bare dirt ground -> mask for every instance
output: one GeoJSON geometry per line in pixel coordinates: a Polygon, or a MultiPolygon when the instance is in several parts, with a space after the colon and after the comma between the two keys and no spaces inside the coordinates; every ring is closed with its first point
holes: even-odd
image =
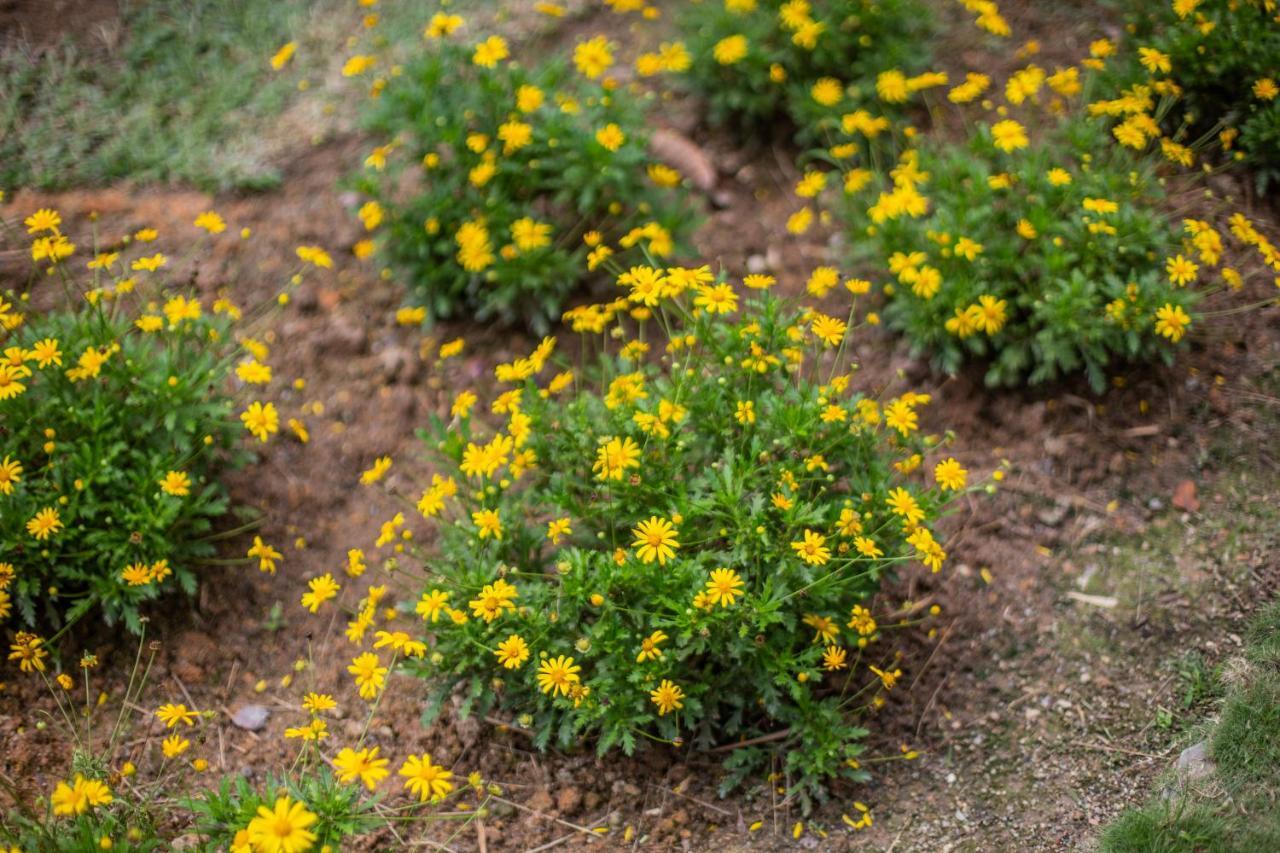
{"type": "MultiPolygon", "coordinates": [[[[652,750],[633,758],[535,753],[518,733],[448,714],[429,729],[418,725],[423,690],[398,678],[369,730],[386,753],[425,749],[464,772],[475,769],[505,788],[483,828],[486,849],[616,849],[627,826],[641,849],[836,849],[860,845],[883,850],[1007,850],[1087,848],[1101,823],[1146,792],[1176,755],[1182,733],[1177,662],[1193,649],[1216,661],[1231,655],[1243,617],[1279,585],[1275,439],[1280,432],[1280,313],[1245,314],[1200,330],[1190,352],[1173,368],[1129,371],[1100,399],[1076,383],[1024,392],[988,392],[975,374],[936,378],[888,334],[871,333],[857,347],[866,388],[916,388],[935,394],[924,425],[958,432],[957,456],[976,472],[1009,460],[1011,475],[995,499],[974,500],[949,522],[951,562],[941,575],[909,574],[885,589],[880,610],[925,599],[942,607],[939,636],[903,645],[904,682],[872,724],[871,753],[893,757],[908,743],[922,758],[876,764],[873,784],[834,787],[832,800],[791,839],[799,815],[762,782],[720,800],[715,762],[697,754],[652,750]],[[855,798],[872,807],[874,828],[852,835],[839,821],[855,798]],[[1157,707],[1175,711],[1173,723],[1157,722],[1157,707]],[[1196,485],[1197,510],[1187,499],[1187,481],[1196,485]],[[603,842],[587,830],[611,827],[603,842]]],[[[222,712],[201,750],[216,767],[260,777],[292,760],[280,733],[299,719],[298,703],[305,688],[348,692],[341,626],[296,607],[307,578],[343,567],[348,547],[370,548],[379,523],[401,507],[381,491],[357,486],[358,474],[379,455],[393,455],[392,489],[409,495],[428,474],[414,430],[429,414],[445,412],[454,389],[532,345],[507,331],[451,323],[423,334],[393,324],[403,289],[350,254],[359,230],[336,185],[369,143],[340,133],[289,151],[282,187],[264,195],[211,197],[181,189],[121,187],[14,197],[2,215],[53,205],[81,236],[93,211],[113,234],[156,225],[166,240],[210,206],[252,238],[219,240],[194,272],[196,286],[209,295],[225,287],[242,305],[267,301],[295,266],[293,247],[311,242],[329,247],[338,262],[332,274],[311,275],[288,307],[264,320],[278,376],[306,378],[306,389],[280,391],[281,415],[306,420],[312,441],[276,440],[257,465],[233,475],[235,497],[266,513],[264,536],[287,553],[274,578],[245,567],[211,569],[198,602],[175,601],[153,615],[150,638],[160,642],[152,694],[222,712]],[[254,701],[274,711],[264,730],[248,733],[229,722],[230,711],[254,701]],[[469,341],[464,358],[438,365],[431,344],[462,335],[469,341]],[[317,661],[287,690],[278,684],[297,659],[317,661]],[[282,602],[285,625],[269,618],[274,603],[282,602]]],[[[678,102],[669,115],[702,146],[719,172],[718,202],[697,240],[705,259],[740,275],[753,255],[766,259],[788,289],[799,290],[813,265],[835,260],[825,235],[780,239],[780,224],[792,208],[793,152],[699,127],[680,115],[698,111],[678,102]]],[[[68,746],[56,728],[31,726],[30,708],[52,709],[32,683],[14,679],[0,695],[0,743],[6,774],[46,791],[67,766],[68,746]]],[[[1005,10],[1019,38],[1040,35],[1047,65],[1077,58],[1101,24],[1064,7],[1027,3],[1005,10]]],[[[100,655],[117,694],[135,650],[133,638],[94,632],[76,638],[100,655]]],[[[1011,56],[968,41],[945,54],[968,68],[1011,56]]],[[[427,831],[450,850],[476,849],[481,842],[474,825],[456,839],[444,823],[427,831]]],[[[567,23],[570,32],[619,31],[623,20],[606,12],[567,23]]],[[[351,717],[335,726],[335,737],[358,733],[362,721],[351,717]]],[[[366,583],[398,582],[371,568],[366,583]]],[[[371,849],[394,849],[396,840],[373,839],[371,849]]]]}

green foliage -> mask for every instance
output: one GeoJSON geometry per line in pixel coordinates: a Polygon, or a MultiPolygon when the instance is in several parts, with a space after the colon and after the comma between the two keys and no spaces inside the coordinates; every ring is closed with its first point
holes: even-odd
{"type": "Polygon", "coordinates": [[[1195,292],[1172,282],[1164,270],[1166,258],[1183,247],[1156,204],[1162,192],[1149,164],[1108,141],[1104,125],[1077,115],[1050,126],[1021,147],[998,145],[991,126],[979,124],[964,147],[925,142],[904,154],[888,179],[867,175],[867,188],[845,196],[854,254],[888,268],[898,281],[885,286],[887,323],[906,334],[916,352],[929,353],[937,369],[954,374],[969,357],[985,361],[987,384],[1039,383],[1082,370],[1096,389],[1104,387],[1107,367],[1115,362],[1173,359],[1174,347],[1156,332],[1157,311],[1175,308],[1188,312],[1197,300],[1195,292]]]}
{"type": "MultiPolygon", "coordinates": [[[[9,387],[24,389],[0,402],[0,461],[22,472],[0,488],[0,566],[5,577],[0,587],[0,618],[14,613],[21,623],[58,626],[98,606],[106,624],[122,623],[137,634],[140,606],[177,587],[190,595],[196,591],[200,561],[213,556],[212,524],[229,511],[228,494],[217,478],[224,465],[243,461],[231,448],[241,432],[227,388],[229,318],[209,313],[168,323],[157,313],[158,331],[147,333],[136,327],[133,299],[96,288],[92,302],[70,292],[66,307],[18,314],[27,297],[6,292],[0,304],[9,331],[1,332],[9,387]],[[160,486],[170,472],[181,472],[187,479],[186,494],[169,494],[160,486]],[[130,584],[122,573],[135,566],[138,583],[130,584]],[[57,522],[43,531],[39,519],[57,522]]],[[[167,308],[200,306],[177,296],[167,308]]],[[[56,288],[57,276],[39,282],[39,289],[56,288]]],[[[68,291],[78,290],[78,283],[64,278],[68,291]]]]}
{"type": "Polygon", "coordinates": [[[1231,790],[1255,788],[1260,785],[1276,786],[1276,768],[1280,766],[1280,674],[1272,672],[1254,680],[1243,689],[1228,696],[1223,708],[1222,717],[1214,733],[1211,744],[1213,757],[1219,774],[1231,790]]]}
{"type": "Polygon", "coordinates": [[[274,51],[291,38],[304,19],[306,4],[265,0],[150,0],[122,3],[121,20],[126,28],[117,49],[67,41],[44,51],[15,44],[0,50],[0,186],[54,188],[124,179],[189,181],[210,189],[263,187],[278,182],[277,172],[261,159],[261,132],[275,118],[297,81],[289,74],[274,74],[267,63],[274,51]]]}
{"type": "Polygon", "coordinates": [[[1181,694],[1180,701],[1183,710],[1190,710],[1203,703],[1222,697],[1222,685],[1220,675],[1215,667],[1209,664],[1199,652],[1191,651],[1175,662],[1174,666],[1181,694]]]}
{"type": "Polygon", "coordinates": [[[1280,833],[1263,826],[1252,828],[1245,824],[1235,824],[1207,806],[1191,805],[1182,800],[1152,802],[1139,809],[1130,809],[1106,829],[1100,841],[1100,849],[1106,853],[1232,853],[1246,849],[1271,849],[1280,843],[1280,833]]]}
{"type": "MultiPolygon", "coordinates": [[[[1172,799],[1163,795],[1138,808],[1126,810],[1102,833],[1100,848],[1107,853],[1224,853],[1241,850],[1268,850],[1280,847],[1280,815],[1275,808],[1280,792],[1275,768],[1280,767],[1280,672],[1275,651],[1280,640],[1280,606],[1273,602],[1256,615],[1249,626],[1244,657],[1250,664],[1240,682],[1226,686],[1220,719],[1208,737],[1214,778],[1188,785],[1172,799]],[[1218,794],[1224,786],[1229,797],[1218,794]]],[[[1188,664],[1189,656],[1179,669],[1203,670],[1203,662],[1188,664]]]]}
{"type": "Polygon", "coordinates": [[[1280,671],[1280,602],[1272,602],[1256,616],[1250,626],[1246,641],[1245,656],[1250,662],[1266,671],[1280,671]]]}
{"type": "MultiPolygon", "coordinates": [[[[1161,80],[1176,83],[1178,95],[1166,91],[1168,103],[1162,110],[1164,129],[1189,141],[1227,129],[1238,134],[1238,149],[1233,145],[1234,157],[1255,171],[1259,194],[1280,182],[1280,82],[1280,25],[1275,8],[1262,0],[1202,0],[1196,3],[1185,2],[1137,3],[1131,16],[1134,46],[1154,48],[1170,58],[1171,71],[1152,73],[1150,82],[1159,89],[1161,80]],[[1183,5],[1189,10],[1184,16],[1178,13],[1183,5]]],[[[1145,71],[1133,60],[1126,71],[1134,78],[1142,77],[1145,71]]]]}
{"type": "Polygon", "coordinates": [[[418,506],[426,516],[442,516],[419,613],[428,620],[436,652],[413,668],[437,683],[437,699],[461,689],[464,713],[487,713],[495,705],[512,712],[541,749],[595,735],[600,754],[619,747],[628,755],[650,741],[705,749],[774,733],[768,744],[732,754],[729,786],[781,750],[793,789],[805,804],[834,776],[862,779],[859,713],[895,681],[894,665],[868,608],[882,580],[902,563],[918,558],[939,566],[944,554],[924,525],[946,507],[950,497],[915,467],[938,447],[914,432],[915,408],[928,400],[912,394],[881,402],[851,390],[841,321],[833,334],[820,335],[834,319],[770,296],[752,297],[733,315],[708,310],[718,303],[736,312],[739,296],[702,270],[631,269],[634,301],[653,292],[636,340],[620,303],[576,309],[568,315],[575,328],[613,342],[599,358],[549,378],[553,340],[496,372],[510,387],[492,403],[510,422],[486,441],[463,405],[452,422],[436,420],[426,434],[444,468],[418,506]],[[530,655],[504,669],[499,651],[515,637],[530,655]],[[581,670],[568,673],[559,690],[549,681],[563,655],[581,670]],[[644,355],[658,330],[669,344],[657,360],[644,355]],[[675,686],[677,704],[663,708],[662,691],[675,686]],[[720,600],[716,590],[721,579],[737,592],[720,600]],[[911,517],[910,525],[890,505],[892,496],[911,517]]]}
{"type": "Polygon", "coordinates": [[[732,0],[696,0],[685,5],[680,17],[680,31],[686,35],[692,59],[685,76],[688,86],[707,100],[711,120],[756,130],[786,116],[804,140],[813,140],[817,122],[831,106],[815,100],[814,84],[825,79],[835,82],[847,98],[857,102],[874,96],[877,75],[894,70],[910,75],[929,63],[928,41],[933,26],[928,6],[915,0],[821,0],[812,4],[769,0],[738,2],[732,0]]]}
{"type": "Polygon", "coordinates": [[[245,846],[246,830],[263,809],[270,811],[281,797],[300,804],[317,819],[306,828],[316,836],[311,850],[328,845],[341,850],[353,839],[385,826],[388,820],[375,811],[377,798],[367,796],[362,786],[341,784],[327,767],[309,768],[284,780],[269,776],[258,785],[237,774],[222,776],[216,786],[174,799],[168,785],[163,791],[152,786],[127,792],[115,790],[108,804],[85,808],[80,814],[58,814],[43,806],[11,808],[0,813],[0,839],[32,853],[69,853],[105,849],[138,853],[170,849],[172,826],[176,823],[195,844],[191,849],[212,853],[245,846]]]}
{"type": "Polygon", "coordinates": [[[486,67],[472,61],[480,40],[463,37],[465,30],[430,42],[365,108],[365,126],[388,144],[373,154],[387,159],[385,167],[370,161],[354,184],[373,201],[360,211],[382,255],[402,276],[430,319],[457,316],[522,324],[542,333],[558,318],[568,296],[597,269],[599,258],[588,256],[598,236],[610,241],[630,233],[629,244],[642,243],[653,255],[668,256],[687,239],[693,219],[677,173],[664,167],[649,168],[644,107],[649,97],[569,70],[563,61],[550,61],[527,67],[507,58],[486,67]]]}
{"type": "Polygon", "coordinates": [[[317,835],[316,845],[334,845],[336,849],[343,849],[344,842],[382,826],[385,821],[375,812],[376,798],[366,797],[362,786],[341,784],[327,767],[322,765],[285,780],[270,776],[260,785],[252,784],[242,776],[224,777],[216,789],[209,789],[183,799],[182,805],[192,813],[194,829],[209,850],[227,850],[235,841],[237,835],[257,816],[260,808],[270,809],[280,797],[286,796],[303,803],[318,819],[308,829],[317,835]]]}

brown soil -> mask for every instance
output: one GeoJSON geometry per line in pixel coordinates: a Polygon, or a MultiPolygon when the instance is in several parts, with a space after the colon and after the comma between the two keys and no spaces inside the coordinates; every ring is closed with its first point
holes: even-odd
{"type": "MultiPolygon", "coordinates": [[[[973,371],[954,378],[934,377],[888,334],[870,334],[858,345],[866,388],[917,388],[935,394],[924,426],[957,431],[956,455],[973,471],[988,471],[1007,458],[1013,471],[997,498],[970,501],[949,524],[951,563],[942,574],[908,573],[883,593],[880,611],[925,600],[942,607],[938,636],[903,644],[904,683],[873,722],[869,754],[895,756],[903,743],[922,751],[919,761],[878,764],[872,785],[838,786],[797,843],[790,832],[800,816],[763,782],[720,800],[715,763],[700,755],[652,749],[634,759],[534,752],[520,734],[448,713],[430,728],[421,727],[422,686],[398,677],[370,728],[372,742],[395,756],[418,750],[499,783],[513,805],[496,803],[482,831],[486,849],[530,849],[562,839],[559,849],[616,848],[627,826],[645,849],[772,849],[790,846],[911,850],[1060,849],[1087,845],[1099,824],[1143,793],[1172,757],[1170,737],[1152,729],[1152,708],[1176,702],[1166,662],[1187,647],[1220,659],[1239,643],[1233,632],[1252,602],[1273,595],[1280,578],[1272,540],[1250,539],[1227,556],[1209,521],[1245,501],[1274,503],[1275,459],[1265,449],[1276,399],[1259,383],[1280,364],[1280,324],[1275,313],[1254,313],[1204,329],[1175,369],[1135,369],[1100,399],[1075,382],[1032,392],[990,392],[973,371]],[[1110,559],[1121,544],[1161,536],[1191,543],[1171,564],[1149,574],[1150,585],[1109,608],[1067,595],[1096,593],[1098,578],[1123,580],[1110,559]],[[1187,479],[1197,481],[1204,512],[1178,514],[1157,508],[1187,479]],[[855,798],[870,804],[878,822],[860,835],[847,835],[838,818],[855,798]],[[1246,454],[1255,468],[1242,477],[1201,467],[1246,454]],[[597,844],[584,829],[606,826],[611,840],[597,844]]],[[[203,293],[227,289],[241,305],[268,301],[295,267],[294,246],[321,243],[336,256],[333,274],[310,275],[288,307],[262,321],[278,377],[305,377],[306,389],[277,391],[282,416],[306,420],[312,441],[274,440],[256,465],[232,476],[234,496],[266,514],[265,538],[287,552],[276,577],[245,567],[210,570],[197,602],[173,601],[153,614],[148,638],[159,642],[149,704],[179,700],[220,712],[198,749],[216,768],[261,777],[288,767],[283,728],[298,721],[302,689],[349,695],[340,625],[297,608],[307,578],[343,567],[348,547],[370,548],[379,523],[401,507],[385,490],[358,487],[358,474],[379,455],[393,455],[392,492],[412,496],[429,473],[413,430],[430,415],[445,413],[454,387],[482,380],[494,363],[528,351],[532,343],[506,331],[449,323],[424,336],[393,324],[403,290],[349,253],[359,236],[352,212],[335,186],[368,144],[353,136],[289,152],[280,189],[264,195],[211,197],[189,191],[125,187],[44,195],[20,192],[2,211],[7,218],[42,205],[59,208],[77,242],[86,243],[90,211],[113,235],[151,224],[162,229],[161,249],[203,209],[217,208],[232,227],[191,272],[203,293]],[[273,711],[266,727],[255,734],[233,726],[229,713],[255,701],[273,711]],[[430,345],[462,334],[468,342],[466,357],[438,365],[430,345]],[[286,689],[278,683],[299,658],[317,662],[286,689]],[[271,627],[267,613],[280,601],[288,624],[271,627]],[[246,225],[254,235],[242,243],[230,235],[246,225]]],[[[676,119],[705,148],[721,174],[718,202],[697,242],[706,259],[740,275],[753,254],[766,259],[788,290],[799,290],[813,266],[833,260],[824,234],[779,240],[779,224],[792,209],[793,152],[747,145],[676,119]]],[[[0,696],[0,744],[4,774],[44,792],[66,771],[69,749],[59,726],[33,726],[32,710],[54,711],[36,683],[17,677],[0,696]]],[[[133,638],[94,632],[77,639],[100,656],[109,693],[119,697],[136,648],[133,638]]],[[[1044,29],[1045,49],[1076,58],[1090,27],[1068,14],[1065,33],[1044,29]]],[[[422,830],[452,850],[476,849],[482,843],[473,825],[458,839],[444,822],[422,830]]],[[[1019,35],[1038,25],[1043,8],[1005,10],[1019,35]]],[[[0,25],[38,20],[11,2],[0,6],[0,25]]],[[[338,741],[358,734],[363,720],[347,717],[333,726],[338,741]]],[[[132,754],[154,753],[154,728],[138,732],[132,754]]],[[[402,843],[386,835],[369,841],[370,849],[393,849],[402,843]]],[[[621,20],[605,12],[589,20],[599,30],[621,20]]],[[[228,557],[243,554],[246,541],[228,544],[228,557]]],[[[363,582],[388,582],[373,566],[363,582]]]]}
{"type": "Polygon", "coordinates": [[[0,0],[0,46],[9,40],[37,49],[53,46],[65,39],[74,41],[81,45],[94,46],[113,41],[120,31],[119,0],[0,0]]]}

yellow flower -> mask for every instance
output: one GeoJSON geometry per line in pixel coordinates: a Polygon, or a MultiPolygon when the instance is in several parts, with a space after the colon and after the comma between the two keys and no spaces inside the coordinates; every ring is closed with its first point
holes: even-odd
{"type": "Polygon", "coordinates": [[[622,480],[626,470],[640,467],[641,448],[628,436],[621,438],[610,437],[598,448],[597,457],[592,469],[600,480],[622,480]]]}
{"type": "Polygon", "coordinates": [[[1175,343],[1181,340],[1190,324],[1191,319],[1181,306],[1167,303],[1156,311],[1155,331],[1175,343]]]}
{"type": "Polygon", "coordinates": [[[405,788],[419,797],[420,801],[424,802],[442,799],[452,791],[454,786],[450,780],[453,774],[442,767],[434,765],[429,753],[424,753],[420,756],[409,755],[397,773],[406,778],[405,788]]]}
{"type": "Polygon", "coordinates": [[[539,665],[537,680],[542,693],[550,694],[569,695],[572,687],[579,684],[581,667],[576,665],[572,657],[562,655],[557,657],[544,659],[539,665]]]}
{"type": "Polygon", "coordinates": [[[496,540],[501,540],[503,531],[500,518],[497,510],[484,509],[472,512],[472,521],[477,526],[479,539],[484,539],[491,536],[496,540]]]}
{"type": "Polygon", "coordinates": [[[559,544],[563,537],[572,533],[571,524],[571,519],[566,517],[552,520],[548,522],[547,537],[554,544],[559,544]]]}
{"type": "Polygon", "coordinates": [[[26,529],[29,534],[39,541],[45,541],[64,526],[57,508],[47,507],[38,511],[34,517],[27,521],[26,529]]]}
{"type": "Polygon", "coordinates": [[[358,780],[370,791],[374,790],[379,782],[389,774],[387,767],[390,759],[378,758],[379,746],[357,750],[350,748],[344,748],[333,758],[333,766],[341,783],[349,784],[358,780]]]}
{"type": "Polygon", "coordinates": [[[635,539],[632,545],[637,548],[637,556],[645,564],[651,563],[656,559],[660,565],[665,565],[668,560],[674,558],[675,552],[679,547],[674,526],[667,520],[654,516],[631,530],[635,539]]]}
{"type": "Polygon", "coordinates": [[[424,593],[419,601],[415,606],[415,611],[425,621],[437,622],[440,614],[447,607],[449,594],[438,589],[433,589],[424,593]]]}
{"type": "Polygon", "coordinates": [[[326,251],[317,246],[301,246],[296,249],[297,256],[305,263],[308,263],[320,268],[331,269],[333,264],[331,257],[326,251]]]}
{"type": "Polygon", "coordinates": [[[279,71],[289,62],[296,52],[297,46],[297,42],[291,41],[281,46],[270,59],[270,65],[273,70],[279,71]]]}
{"type": "Polygon", "coordinates": [[[660,643],[666,641],[669,637],[663,632],[657,629],[642,641],[641,647],[636,659],[639,664],[649,660],[655,660],[660,659],[664,656],[662,651],[659,647],[660,643]]]}
{"type": "Polygon", "coordinates": [[[15,484],[20,483],[23,466],[16,460],[12,460],[7,454],[0,463],[0,494],[9,495],[13,494],[15,484]]]}
{"type": "Polygon", "coordinates": [[[271,434],[278,432],[279,424],[279,418],[278,413],[273,403],[269,402],[265,404],[254,401],[240,416],[245,428],[261,442],[266,442],[271,434]]]}
{"type": "Polygon", "coordinates": [[[965,487],[968,471],[954,458],[949,458],[935,465],[934,476],[936,481],[942,489],[955,491],[965,487]]]}
{"type": "Polygon", "coordinates": [[[308,580],[309,591],[301,596],[301,605],[314,614],[324,602],[335,597],[341,588],[339,584],[334,580],[330,572],[308,580]]]}
{"type": "Polygon", "coordinates": [[[146,271],[153,272],[164,266],[167,262],[166,256],[160,253],[151,256],[138,258],[131,265],[131,269],[138,271],[146,271]]]}
{"type": "Polygon", "coordinates": [[[813,565],[823,565],[829,561],[831,555],[830,550],[825,544],[826,537],[821,534],[809,529],[805,529],[801,540],[791,542],[791,547],[804,562],[813,565]]]}
{"type": "Polygon", "coordinates": [[[844,95],[844,88],[840,81],[834,78],[824,77],[815,82],[810,90],[811,98],[821,106],[833,106],[841,101],[844,95]]]}
{"type": "Polygon", "coordinates": [[[823,664],[825,669],[829,671],[838,671],[847,668],[847,653],[845,649],[839,646],[833,645],[829,645],[824,649],[823,656],[823,664]]]}
{"type": "Polygon", "coordinates": [[[1029,142],[1024,126],[1013,120],[1007,119],[996,123],[991,127],[991,131],[994,145],[1002,151],[1008,153],[1027,146],[1029,142]]]}
{"type": "Polygon", "coordinates": [[[713,48],[713,56],[716,62],[722,65],[731,65],[737,63],[747,55],[749,44],[745,36],[738,34],[721,39],[713,48]]]}
{"type": "Polygon", "coordinates": [[[341,71],[342,77],[352,77],[361,75],[373,67],[377,61],[376,57],[369,55],[356,55],[348,58],[342,67],[341,71]]]}
{"type": "Polygon", "coordinates": [[[159,482],[160,487],[163,492],[171,496],[180,497],[189,495],[191,482],[189,477],[186,473],[179,471],[169,471],[159,482]]]}
{"type": "Polygon", "coordinates": [[[650,692],[651,701],[658,707],[659,716],[663,716],[671,711],[683,708],[682,699],[686,697],[680,687],[668,679],[663,679],[657,688],[650,692]]]}
{"type": "Polygon", "coordinates": [[[157,709],[155,716],[161,720],[167,728],[172,728],[179,723],[189,726],[194,725],[197,712],[189,709],[183,704],[164,704],[157,709]]]}
{"type": "Polygon", "coordinates": [[[381,480],[394,462],[390,456],[383,456],[377,458],[372,466],[361,473],[359,482],[363,485],[371,485],[381,480]]]}
{"type": "Polygon", "coordinates": [[[527,661],[530,655],[529,647],[522,637],[517,634],[512,634],[499,644],[495,655],[504,668],[511,669],[517,669],[527,661]]]}
{"type": "Polygon", "coordinates": [[[226,230],[226,224],[222,217],[214,211],[205,211],[197,216],[193,224],[211,234],[219,234],[226,230]]]}
{"type": "Polygon", "coordinates": [[[839,634],[839,627],[832,618],[815,614],[809,614],[803,617],[803,623],[813,628],[815,632],[814,643],[831,644],[839,634]]]}
{"type": "Polygon", "coordinates": [[[596,132],[595,137],[596,141],[603,147],[612,152],[616,151],[626,142],[626,136],[617,124],[611,122],[596,132]]]}
{"type": "Polygon", "coordinates": [[[27,234],[34,234],[45,231],[56,231],[62,223],[60,215],[57,211],[46,208],[40,208],[24,219],[24,223],[27,227],[27,234]]]}
{"type": "Polygon", "coordinates": [[[722,283],[717,285],[698,287],[698,295],[694,301],[694,305],[712,314],[731,313],[737,310],[738,306],[736,294],[730,285],[722,283]]]}
{"type": "Polygon", "coordinates": [[[501,37],[494,35],[477,44],[473,56],[473,63],[479,67],[492,68],[509,56],[507,42],[501,37]]]}
{"type": "Polygon", "coordinates": [[[50,798],[54,814],[62,816],[80,815],[95,807],[110,804],[113,799],[108,786],[99,780],[89,779],[77,773],[73,781],[69,786],[66,782],[59,782],[50,798]]]}
{"type": "Polygon", "coordinates": [[[376,697],[384,684],[388,668],[380,666],[380,662],[377,656],[371,652],[365,652],[355,658],[346,670],[353,676],[361,698],[368,700],[376,697]]]}
{"type": "Polygon", "coordinates": [[[302,853],[311,849],[318,837],[307,828],[318,822],[317,816],[309,811],[302,802],[296,802],[286,795],[277,799],[273,807],[261,805],[247,827],[247,838],[255,853],[302,853]]]}
{"type": "Polygon", "coordinates": [[[816,312],[811,322],[811,329],[816,337],[828,346],[835,347],[841,343],[847,329],[846,323],[840,319],[816,312]]]}
{"type": "Polygon", "coordinates": [[[538,222],[530,218],[526,217],[515,221],[511,227],[512,240],[520,251],[524,252],[531,251],[550,245],[552,226],[547,223],[538,222]]]}
{"type": "Polygon", "coordinates": [[[432,39],[450,35],[464,24],[464,19],[460,16],[437,11],[429,21],[423,32],[424,38],[432,39]]]}
{"type": "Polygon", "coordinates": [[[538,87],[528,84],[524,84],[519,87],[516,94],[516,100],[517,108],[520,112],[527,113],[535,111],[544,103],[545,97],[543,93],[538,87]]]}
{"type": "Polygon", "coordinates": [[[899,70],[895,69],[879,73],[876,82],[876,90],[880,99],[888,103],[902,103],[907,100],[910,92],[905,75],[899,70]]]}
{"type": "Polygon", "coordinates": [[[1138,51],[1141,64],[1151,73],[1171,73],[1171,61],[1169,56],[1156,49],[1147,47],[1140,47],[1138,51]]]}
{"type": "Polygon", "coordinates": [[[483,618],[486,623],[491,623],[506,611],[515,609],[514,599],[519,596],[518,589],[500,578],[493,582],[483,587],[477,597],[468,603],[477,618],[483,618]]]}
{"type": "Polygon", "coordinates": [[[304,698],[303,703],[303,708],[314,714],[322,713],[336,708],[336,703],[331,695],[308,692],[304,698]]]}
{"type": "Polygon", "coordinates": [[[924,513],[912,495],[906,490],[900,487],[891,491],[886,499],[886,503],[894,514],[902,517],[906,525],[914,525],[924,518],[924,513]]]}
{"type": "Polygon", "coordinates": [[[283,555],[273,547],[265,542],[260,536],[255,535],[253,542],[247,553],[248,558],[258,558],[260,571],[274,574],[276,570],[276,563],[283,555]]]}
{"type": "Polygon", "coordinates": [[[1182,286],[1195,281],[1198,273],[1198,265],[1178,253],[1174,257],[1166,259],[1166,271],[1171,282],[1177,285],[1182,286]]]}
{"type": "Polygon", "coordinates": [[[710,573],[710,578],[706,583],[705,592],[699,594],[705,596],[708,607],[713,607],[718,604],[724,607],[732,605],[738,596],[742,595],[743,580],[737,572],[727,568],[717,568],[710,573]]]}
{"type": "Polygon", "coordinates": [[[165,738],[162,743],[162,752],[166,758],[174,758],[186,751],[190,746],[190,741],[175,733],[165,738]]]}
{"type": "Polygon", "coordinates": [[[608,40],[603,36],[597,36],[576,45],[573,55],[573,61],[579,72],[590,79],[598,79],[613,63],[613,57],[608,40]]]}

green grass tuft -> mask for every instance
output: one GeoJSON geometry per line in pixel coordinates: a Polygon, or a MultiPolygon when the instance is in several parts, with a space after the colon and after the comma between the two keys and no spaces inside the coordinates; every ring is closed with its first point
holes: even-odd
{"type": "Polygon", "coordinates": [[[67,42],[42,51],[15,44],[0,50],[0,186],[49,189],[122,180],[191,182],[205,189],[261,188],[279,179],[252,139],[279,113],[297,83],[291,74],[273,74],[267,61],[279,46],[294,37],[306,14],[307,4],[280,0],[148,0],[122,4],[121,19],[128,28],[118,47],[67,42]]]}

